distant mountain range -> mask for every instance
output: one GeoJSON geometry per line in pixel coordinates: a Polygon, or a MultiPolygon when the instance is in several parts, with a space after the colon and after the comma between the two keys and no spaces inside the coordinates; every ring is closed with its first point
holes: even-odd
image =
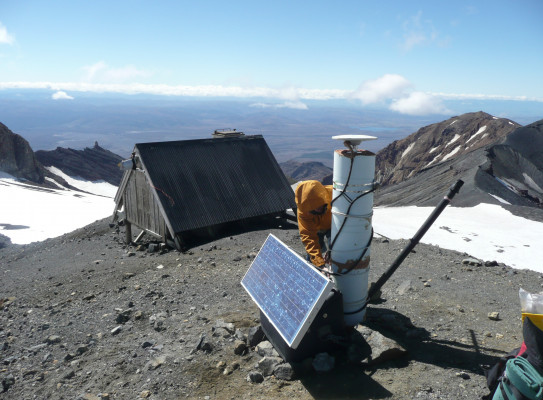
{"type": "MultiPolygon", "coordinates": [[[[375,205],[403,206],[407,205],[434,206],[446,192],[447,187],[459,179],[466,181],[461,194],[455,198],[455,206],[471,206],[484,203],[541,208],[543,204],[543,120],[524,126],[508,119],[495,117],[483,112],[475,112],[453,117],[447,120],[420,128],[417,132],[391,143],[376,154],[376,178],[382,185],[376,194],[375,205]]],[[[60,148],[50,151],[38,151],[34,153],[25,139],[9,130],[5,125],[0,124],[0,170],[17,177],[43,185],[53,187],[58,184],[69,187],[67,183],[44,167],[54,166],[69,175],[92,181],[103,180],[117,186],[123,174],[117,166],[121,157],[95,144],[93,148],[78,150],[60,148]]],[[[302,180],[315,179],[327,184],[332,184],[332,169],[320,162],[301,162],[297,159],[280,163],[286,176],[294,182],[302,180]]]]}
{"type": "Polygon", "coordinates": [[[304,180],[317,180],[322,182],[327,181],[329,176],[331,183],[332,168],[325,166],[323,163],[314,161],[310,162],[301,162],[294,160],[288,160],[290,161],[283,162],[279,164],[287,178],[291,178],[292,183],[304,180]]]}
{"type": "MultiPolygon", "coordinates": [[[[507,207],[522,206],[538,209],[543,207],[543,120],[524,126],[508,119],[499,118],[480,111],[456,116],[444,121],[426,126],[405,138],[395,141],[376,154],[376,180],[382,184],[375,196],[375,205],[402,206],[412,205],[423,206],[435,206],[447,191],[448,186],[461,179],[465,182],[460,195],[455,198],[454,204],[458,206],[472,206],[482,203],[498,204],[507,207]]],[[[314,179],[331,184],[331,170],[320,163],[289,161],[281,164],[285,174],[297,180],[314,179]]],[[[523,214],[531,214],[524,209],[523,214]]],[[[514,213],[522,212],[515,208],[514,213]]]]}

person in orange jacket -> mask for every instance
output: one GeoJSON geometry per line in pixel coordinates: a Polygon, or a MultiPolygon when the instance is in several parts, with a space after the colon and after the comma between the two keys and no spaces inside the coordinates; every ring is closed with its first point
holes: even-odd
{"type": "Polygon", "coordinates": [[[300,183],[295,191],[295,199],[298,210],[297,214],[298,224],[301,240],[305,247],[309,259],[316,267],[322,267],[325,263],[322,251],[325,236],[330,240],[330,235],[332,218],[331,209],[331,204],[333,189],[331,185],[324,186],[319,181],[313,180],[308,180],[300,183]]]}

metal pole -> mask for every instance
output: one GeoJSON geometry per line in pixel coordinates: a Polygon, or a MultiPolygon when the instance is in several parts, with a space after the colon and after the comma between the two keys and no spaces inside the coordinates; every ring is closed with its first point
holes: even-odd
{"type": "MultiPolygon", "coordinates": [[[[398,268],[405,259],[422,238],[427,231],[445,208],[451,201],[453,197],[457,194],[464,183],[462,180],[459,180],[449,188],[449,192],[444,198],[436,207],[434,210],[410,241],[400,254],[388,269],[371,288],[368,294],[368,299],[369,299],[380,290],[380,289],[398,268]]],[[[367,301],[364,305],[366,308],[367,301]]]]}

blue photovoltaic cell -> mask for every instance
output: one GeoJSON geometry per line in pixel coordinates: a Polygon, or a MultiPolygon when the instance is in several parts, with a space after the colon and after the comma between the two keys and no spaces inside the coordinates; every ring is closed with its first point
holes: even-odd
{"type": "Polygon", "coordinates": [[[332,282],[274,236],[270,234],[241,282],[245,289],[290,347],[295,348],[307,330],[314,317],[319,310],[333,286],[332,282]]]}

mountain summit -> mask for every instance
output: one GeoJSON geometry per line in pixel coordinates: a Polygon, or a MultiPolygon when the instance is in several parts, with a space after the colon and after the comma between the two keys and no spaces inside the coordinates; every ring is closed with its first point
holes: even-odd
{"type": "Polygon", "coordinates": [[[456,116],[442,122],[423,127],[416,132],[403,139],[395,141],[377,153],[376,162],[377,179],[383,186],[402,182],[429,167],[459,156],[469,153],[499,141],[521,125],[510,120],[491,116],[483,111],[456,116]]]}
{"type": "Polygon", "coordinates": [[[499,204],[506,207],[517,215],[529,216],[543,205],[543,119],[523,127],[509,120],[496,118],[484,113],[471,113],[423,128],[416,133],[383,149],[377,156],[378,176],[385,183],[376,196],[376,205],[403,206],[407,205],[430,206],[437,204],[441,197],[440,193],[457,180],[461,179],[466,182],[460,194],[455,200],[456,206],[474,206],[481,203],[499,204]],[[449,131],[453,126],[464,127],[464,130],[449,131]],[[511,206],[526,206],[520,208],[511,206]],[[524,208],[531,207],[531,211],[524,208]]]}

